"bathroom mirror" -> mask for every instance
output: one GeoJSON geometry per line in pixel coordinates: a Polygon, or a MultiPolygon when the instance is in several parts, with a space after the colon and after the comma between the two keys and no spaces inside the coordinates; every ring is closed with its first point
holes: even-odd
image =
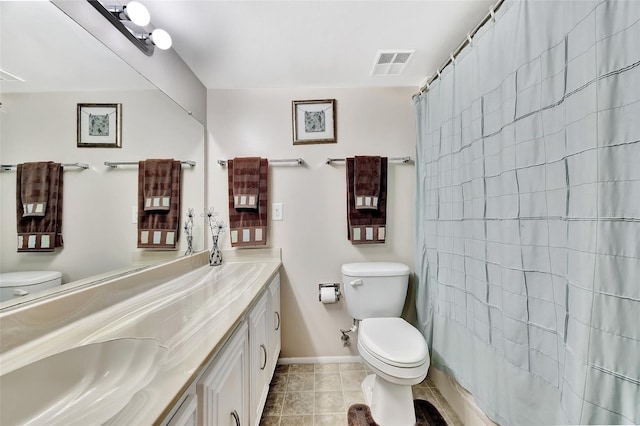
{"type": "MultiPolygon", "coordinates": [[[[187,240],[181,231],[178,250],[152,253],[136,249],[137,161],[149,158],[172,158],[196,163],[196,167],[182,166],[181,223],[185,220],[188,207],[195,212],[193,232],[194,250],[204,249],[204,219],[200,216],[204,209],[205,130],[203,126],[176,103],[50,2],[0,1],[0,7],[0,164],[14,164],[35,161],[53,161],[63,163],[86,163],[89,169],[69,167],[64,168],[63,232],[64,248],[49,253],[16,253],[16,170],[0,171],[0,272],[45,270],[62,272],[63,289],[78,285],[87,285],[183,255],[187,240]],[[77,147],[77,108],[78,104],[121,104],[121,147],[77,147]],[[105,161],[135,163],[116,168],[104,166],[105,161]]],[[[0,303],[0,310],[9,309],[35,296],[0,303]]],[[[47,289],[46,296],[54,293],[47,289]]]]}

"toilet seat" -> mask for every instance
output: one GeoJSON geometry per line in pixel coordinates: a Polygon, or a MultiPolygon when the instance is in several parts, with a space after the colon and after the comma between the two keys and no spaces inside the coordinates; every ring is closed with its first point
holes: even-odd
{"type": "Polygon", "coordinates": [[[361,321],[359,332],[359,345],[369,353],[383,363],[402,368],[417,367],[423,365],[429,356],[428,348],[425,339],[419,331],[402,318],[369,318],[361,321]]]}
{"type": "Polygon", "coordinates": [[[424,337],[412,326],[401,318],[370,318],[361,321],[358,342],[358,351],[365,364],[377,375],[392,383],[403,385],[411,385],[419,383],[426,377],[430,363],[428,348],[424,337]]]}

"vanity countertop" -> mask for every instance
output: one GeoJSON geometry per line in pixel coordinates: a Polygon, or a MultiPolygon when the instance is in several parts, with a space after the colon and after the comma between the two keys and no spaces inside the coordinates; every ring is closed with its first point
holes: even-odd
{"type": "Polygon", "coordinates": [[[98,311],[3,353],[0,356],[3,374],[55,353],[81,345],[124,337],[154,338],[168,350],[154,379],[144,388],[136,393],[125,408],[108,422],[112,424],[151,424],[160,422],[211,358],[222,346],[252,304],[279,270],[281,263],[279,258],[268,257],[263,259],[250,257],[246,259],[236,258],[217,267],[202,266],[113,305],[98,311]]]}

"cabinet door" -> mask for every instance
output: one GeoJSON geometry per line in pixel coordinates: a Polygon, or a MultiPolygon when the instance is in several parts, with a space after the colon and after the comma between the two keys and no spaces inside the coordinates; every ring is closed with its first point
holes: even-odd
{"type": "Polygon", "coordinates": [[[250,359],[251,399],[251,424],[258,425],[268,392],[268,387],[271,377],[268,370],[269,362],[268,338],[269,334],[269,326],[272,322],[268,320],[268,292],[265,292],[253,309],[249,312],[249,325],[250,347],[251,354],[250,359]]]}
{"type": "Polygon", "coordinates": [[[195,395],[191,394],[183,402],[178,410],[166,426],[197,426],[197,399],[195,395]]]}
{"type": "Polygon", "coordinates": [[[269,358],[270,364],[269,368],[271,376],[275,369],[281,347],[281,326],[282,324],[280,312],[280,277],[278,273],[269,285],[270,321],[269,350],[270,356],[269,358]]]}
{"type": "Polygon", "coordinates": [[[249,367],[248,328],[244,322],[230,340],[219,356],[206,371],[197,385],[198,404],[199,408],[198,415],[198,424],[205,426],[243,426],[248,424],[249,414],[249,406],[248,371],[249,367]]]}

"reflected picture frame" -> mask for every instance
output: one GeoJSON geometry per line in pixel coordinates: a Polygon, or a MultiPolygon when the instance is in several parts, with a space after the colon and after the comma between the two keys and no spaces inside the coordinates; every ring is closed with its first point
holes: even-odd
{"type": "Polygon", "coordinates": [[[122,144],[121,138],[122,128],[122,104],[117,104],[79,103],[77,106],[77,147],[121,148],[122,144]]]}
{"type": "Polygon", "coordinates": [[[336,124],[336,99],[325,99],[323,100],[296,100],[292,101],[293,145],[316,144],[337,143],[336,124]]]}

